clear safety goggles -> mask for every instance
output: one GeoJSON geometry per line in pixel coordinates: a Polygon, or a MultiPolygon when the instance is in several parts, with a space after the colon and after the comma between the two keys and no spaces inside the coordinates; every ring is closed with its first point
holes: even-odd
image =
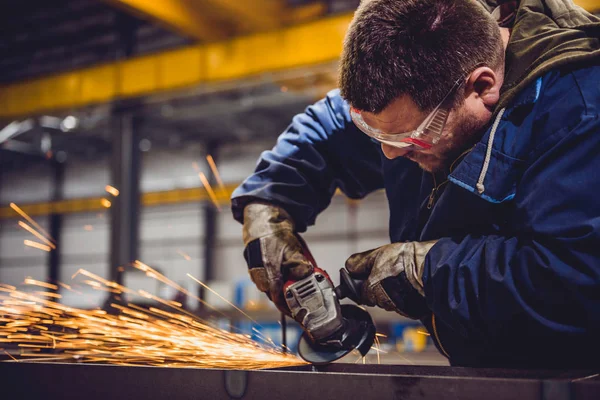
{"type": "Polygon", "coordinates": [[[390,134],[370,126],[363,118],[360,111],[352,107],[350,111],[352,120],[357,127],[364,133],[380,142],[394,147],[406,149],[412,147],[416,150],[425,150],[429,149],[438,142],[440,138],[447,121],[450,110],[449,103],[452,98],[453,93],[461,86],[464,80],[460,79],[455,84],[444,98],[438,105],[426,118],[417,129],[409,132],[390,134]]]}

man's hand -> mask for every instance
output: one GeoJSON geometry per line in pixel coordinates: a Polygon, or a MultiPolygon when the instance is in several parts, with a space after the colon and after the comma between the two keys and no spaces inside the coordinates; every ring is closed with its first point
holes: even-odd
{"type": "Polygon", "coordinates": [[[430,313],[425,301],[423,289],[422,276],[427,252],[432,248],[436,241],[418,242],[395,243],[383,246],[376,249],[352,255],[346,262],[346,268],[352,278],[366,280],[362,290],[361,297],[363,304],[371,306],[378,306],[389,311],[395,311],[404,316],[415,319],[419,319],[430,313]]]}
{"type": "Polygon", "coordinates": [[[310,275],[313,270],[312,264],[303,254],[303,246],[295,232],[293,220],[285,210],[276,206],[262,203],[251,203],[244,208],[243,240],[245,245],[244,256],[248,265],[251,279],[261,291],[267,294],[281,312],[291,315],[283,293],[283,285],[289,279],[298,280],[310,275]]]}

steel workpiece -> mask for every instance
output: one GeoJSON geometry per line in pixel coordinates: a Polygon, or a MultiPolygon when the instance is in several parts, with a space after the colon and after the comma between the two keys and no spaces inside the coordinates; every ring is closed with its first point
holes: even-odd
{"type": "Polygon", "coordinates": [[[253,371],[183,368],[142,367],[26,361],[0,362],[0,376],[3,398],[88,399],[205,399],[284,399],[288,400],[317,398],[440,399],[499,399],[574,400],[600,398],[600,376],[597,371],[543,371],[459,368],[454,367],[345,364],[333,364],[323,367],[306,366],[253,371]]]}

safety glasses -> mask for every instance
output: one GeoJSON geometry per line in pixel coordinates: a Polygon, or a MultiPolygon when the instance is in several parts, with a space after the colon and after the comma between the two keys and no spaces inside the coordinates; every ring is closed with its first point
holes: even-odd
{"type": "Polygon", "coordinates": [[[457,81],[441,102],[438,105],[426,118],[417,129],[410,132],[391,134],[372,127],[364,120],[360,111],[352,107],[350,111],[352,120],[357,127],[364,133],[382,143],[392,146],[406,149],[411,146],[416,150],[425,150],[429,149],[438,142],[440,138],[447,121],[450,109],[450,101],[454,92],[462,85],[464,79],[457,81]]]}

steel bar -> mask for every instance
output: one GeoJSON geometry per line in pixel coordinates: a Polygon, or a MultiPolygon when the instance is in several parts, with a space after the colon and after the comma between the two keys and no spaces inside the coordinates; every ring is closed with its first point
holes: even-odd
{"type": "Polygon", "coordinates": [[[471,399],[574,400],[598,398],[600,394],[600,378],[597,371],[543,371],[457,368],[451,367],[335,364],[316,370],[310,366],[271,370],[249,371],[183,368],[137,367],[9,361],[0,363],[0,376],[3,398],[115,399],[232,399],[331,399],[335,398],[424,399],[471,399]]]}
{"type": "MultiPolygon", "coordinates": [[[[206,199],[202,204],[203,210],[204,230],[202,247],[204,252],[204,280],[208,283],[215,279],[216,266],[215,263],[215,258],[217,231],[217,211],[214,204],[211,203],[210,199],[206,199]]],[[[218,164],[219,158],[219,144],[214,141],[206,143],[206,153],[212,156],[214,161],[218,164]]],[[[211,169],[209,168],[206,175],[209,183],[214,187],[216,183],[216,179],[211,169]]],[[[206,292],[203,287],[200,287],[200,298],[206,299],[206,292]]]]}
{"type": "MultiPolygon", "coordinates": [[[[138,257],[140,198],[140,180],[141,158],[139,146],[139,135],[136,118],[129,109],[130,104],[124,101],[117,101],[114,106],[113,115],[115,128],[112,133],[112,161],[111,165],[112,185],[120,191],[120,195],[111,198],[110,279],[120,284],[124,281],[121,268],[133,262],[138,257]]],[[[124,59],[132,55],[135,44],[135,25],[131,23],[129,18],[124,17],[118,19],[118,26],[121,37],[121,42],[117,52],[117,58],[124,59]]],[[[109,298],[109,302],[113,300],[109,298]]]]}
{"type": "MultiPolygon", "coordinates": [[[[52,213],[49,217],[49,227],[50,235],[55,241],[56,248],[49,252],[48,257],[48,278],[50,282],[54,283],[58,282],[60,277],[61,251],[61,237],[63,222],[63,215],[56,213],[52,213]]],[[[52,201],[55,202],[63,200],[64,185],[65,177],[65,164],[53,161],[52,166],[54,172],[52,194],[52,201]]]]}

